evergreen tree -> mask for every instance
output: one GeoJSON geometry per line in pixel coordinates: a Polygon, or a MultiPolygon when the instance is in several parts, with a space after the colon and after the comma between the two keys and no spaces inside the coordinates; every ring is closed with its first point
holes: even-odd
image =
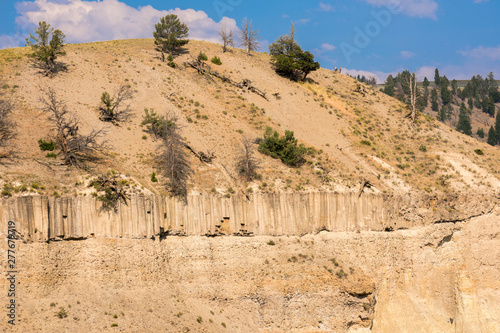
{"type": "Polygon", "coordinates": [[[452,95],[448,88],[445,84],[442,84],[441,87],[441,97],[443,105],[448,105],[452,100],[452,95]]]}
{"type": "Polygon", "coordinates": [[[467,135],[472,135],[472,129],[469,115],[464,103],[461,104],[458,122],[456,128],[456,130],[467,135]]]}
{"type": "Polygon", "coordinates": [[[458,83],[457,80],[453,79],[451,82],[451,88],[452,94],[456,96],[457,94],[458,87],[458,83]]]}
{"type": "Polygon", "coordinates": [[[34,59],[35,66],[43,70],[44,75],[51,76],[64,67],[62,64],[55,62],[59,55],[65,55],[66,53],[63,48],[65,35],[59,30],[55,30],[44,21],[39,23],[39,27],[35,29],[35,35],[30,34],[30,38],[26,38],[26,45],[31,47],[33,52],[30,56],[34,59]]]}
{"type": "Polygon", "coordinates": [[[444,87],[448,88],[450,84],[450,82],[446,76],[444,76],[440,78],[440,86],[444,86],[444,87]]]}
{"type": "Polygon", "coordinates": [[[392,97],[394,97],[395,93],[395,84],[394,79],[392,75],[389,75],[386,80],[383,92],[392,97]]]}
{"type": "Polygon", "coordinates": [[[495,114],[495,104],[492,97],[486,97],[483,99],[482,106],[482,111],[486,113],[493,117],[495,114]]]}
{"type": "Polygon", "coordinates": [[[164,53],[168,53],[171,54],[180,48],[188,43],[187,38],[189,34],[189,29],[186,24],[182,23],[179,19],[176,14],[170,14],[160,19],[160,23],[155,24],[155,31],[152,33],[155,39],[155,43],[158,47],[158,50],[162,52],[162,60],[164,60],[164,53]]]}
{"type": "Polygon", "coordinates": [[[438,95],[437,90],[435,87],[431,92],[431,109],[434,111],[438,112],[439,110],[438,99],[438,95]]]}
{"type": "Polygon", "coordinates": [[[274,43],[269,46],[270,55],[272,56],[272,61],[278,74],[288,77],[294,80],[302,80],[304,81],[309,73],[316,70],[320,67],[319,63],[314,61],[314,57],[310,52],[306,51],[304,52],[294,39],[294,28],[293,25],[290,34],[284,36],[280,36],[274,43]]]}
{"type": "Polygon", "coordinates": [[[485,134],[483,128],[479,128],[477,131],[477,133],[476,133],[478,136],[479,137],[482,139],[484,138],[485,134]]]}
{"type": "Polygon", "coordinates": [[[488,134],[487,143],[493,146],[496,145],[497,141],[497,138],[495,130],[493,126],[492,126],[489,131],[488,134]]]}
{"type": "Polygon", "coordinates": [[[439,71],[436,67],[435,72],[434,82],[436,86],[440,86],[440,76],[439,71]]]}
{"type": "Polygon", "coordinates": [[[423,83],[423,87],[426,88],[428,88],[430,84],[429,79],[428,81],[427,77],[424,77],[423,83]]]}

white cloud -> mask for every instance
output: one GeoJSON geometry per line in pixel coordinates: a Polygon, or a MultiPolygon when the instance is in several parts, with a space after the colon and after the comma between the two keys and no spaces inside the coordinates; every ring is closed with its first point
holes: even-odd
{"type": "Polygon", "coordinates": [[[300,24],[305,24],[309,22],[310,22],[311,19],[309,18],[305,18],[301,19],[293,23],[300,24]]]}
{"type": "Polygon", "coordinates": [[[407,15],[422,18],[426,18],[437,19],[436,13],[438,9],[438,3],[434,0],[363,0],[370,4],[380,7],[384,6],[401,12],[407,15]]]}
{"type": "Polygon", "coordinates": [[[500,61],[500,46],[494,47],[486,47],[480,46],[476,48],[471,50],[465,51],[459,51],[459,54],[477,59],[487,59],[495,61],[500,61]]]}
{"type": "Polygon", "coordinates": [[[404,50],[400,52],[401,57],[405,58],[406,59],[412,58],[412,57],[416,56],[416,54],[410,51],[406,51],[404,50]]]}
{"type": "Polygon", "coordinates": [[[335,9],[332,5],[321,2],[319,4],[319,9],[320,11],[329,12],[334,12],[335,10],[335,9]]]}
{"type": "Polygon", "coordinates": [[[180,20],[189,26],[189,39],[203,40],[214,42],[219,42],[217,34],[223,21],[225,21],[228,29],[237,30],[236,20],[225,17],[219,22],[215,22],[203,11],[197,11],[193,9],[182,10],[178,8],[169,10],[158,10],[149,5],[143,7],[135,8],[117,0],[88,1],[76,0],[36,0],[32,2],[21,2],[16,7],[19,15],[16,19],[16,23],[21,30],[30,31],[41,21],[46,21],[54,27],[63,31],[66,35],[67,42],[73,43],[135,38],[152,38],[152,34],[155,24],[159,22],[161,17],[171,14],[177,14],[180,20]]]}
{"type": "Polygon", "coordinates": [[[7,35],[3,34],[5,35],[0,35],[0,49],[17,47],[22,45],[22,43],[24,40],[21,36],[17,35],[7,35]]]}
{"type": "Polygon", "coordinates": [[[367,78],[375,77],[377,81],[378,84],[384,83],[388,75],[390,74],[394,76],[398,73],[397,72],[393,72],[387,73],[380,71],[370,71],[351,69],[343,68],[341,72],[352,76],[357,77],[358,75],[363,76],[363,75],[367,78]]]}
{"type": "Polygon", "coordinates": [[[336,47],[335,46],[328,43],[323,43],[321,46],[322,49],[328,51],[332,51],[336,49],[336,47]]]}

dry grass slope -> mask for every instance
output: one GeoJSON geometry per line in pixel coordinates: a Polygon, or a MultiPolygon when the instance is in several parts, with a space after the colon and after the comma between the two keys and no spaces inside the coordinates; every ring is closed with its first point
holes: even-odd
{"type": "Polygon", "coordinates": [[[190,158],[196,174],[189,183],[190,192],[225,195],[235,192],[261,191],[266,192],[326,190],[331,191],[359,190],[360,184],[367,180],[373,185],[371,190],[390,193],[412,191],[434,193],[470,191],[489,197],[500,188],[500,151],[464,135],[422,115],[414,125],[404,118],[405,108],[401,103],[372,88],[341,74],[322,69],[311,74],[311,81],[304,83],[292,82],[275,74],[267,54],[247,55],[239,48],[223,54],[219,45],[196,41],[189,42],[185,53],[174,60],[178,67],[172,68],[161,62],[151,39],[102,42],[67,46],[67,56],[60,59],[68,65],[68,70],[51,79],[41,76],[29,65],[26,48],[0,50],[0,74],[3,90],[16,104],[15,116],[19,126],[15,145],[18,155],[12,160],[4,160],[0,168],[3,182],[11,193],[37,193],[53,195],[86,195],[91,192],[86,186],[93,175],[110,170],[118,171],[134,191],[165,193],[165,178],[153,184],[151,176],[159,143],[140,126],[145,108],[152,108],[158,113],[178,116],[188,143],[194,150],[213,153],[216,157],[211,164],[201,163],[193,154],[190,158]],[[50,121],[40,110],[41,89],[52,87],[81,121],[82,134],[107,126],[106,140],[111,144],[102,162],[89,172],[68,168],[38,148],[38,139],[51,139],[50,121]],[[236,157],[244,136],[253,139],[261,137],[267,125],[283,133],[287,129],[294,131],[296,137],[309,148],[306,163],[299,168],[289,168],[275,160],[257,153],[261,167],[258,180],[248,183],[241,179],[235,167],[236,157]],[[129,84],[136,94],[131,102],[132,118],[126,123],[116,127],[100,121],[98,109],[101,94],[106,91],[114,95],[122,84],[129,84]],[[183,63],[197,56],[201,50],[210,58],[219,56],[223,65],[217,66],[207,61],[213,69],[231,77],[234,81],[251,80],[253,85],[267,94],[267,100],[245,89],[241,89],[217,79],[211,80],[183,63]],[[485,155],[477,155],[475,149],[480,149],[485,155]],[[280,99],[273,97],[278,92],[280,99]]]}

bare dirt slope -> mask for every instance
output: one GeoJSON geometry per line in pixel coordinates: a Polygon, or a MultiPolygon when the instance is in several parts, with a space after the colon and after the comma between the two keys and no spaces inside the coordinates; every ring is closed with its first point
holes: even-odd
{"type": "Polygon", "coordinates": [[[344,190],[357,187],[365,178],[375,185],[374,190],[387,192],[410,191],[443,192],[474,188],[478,193],[492,195],[499,186],[499,150],[452,130],[426,116],[420,116],[415,125],[405,118],[405,108],[397,101],[344,75],[323,69],[312,73],[308,83],[292,82],[275,74],[267,54],[246,55],[239,48],[223,54],[219,45],[190,41],[184,53],[174,60],[178,67],[174,69],[161,62],[152,40],[144,39],[73,45],[67,45],[67,56],[61,58],[69,69],[51,79],[38,74],[28,61],[26,48],[0,50],[0,65],[4,94],[16,103],[15,117],[18,123],[18,137],[14,144],[18,159],[6,161],[2,167],[6,183],[25,184],[29,189],[32,182],[41,184],[36,191],[46,194],[71,194],[88,192],[84,186],[75,186],[76,181],[83,183],[89,173],[66,168],[56,159],[47,158],[38,147],[38,140],[53,138],[48,117],[40,111],[43,90],[52,87],[81,121],[81,130],[84,134],[92,129],[105,127],[110,148],[106,157],[90,174],[114,169],[134,180],[138,188],[164,193],[165,178],[156,185],[150,181],[159,144],[140,125],[145,108],[153,108],[157,113],[176,115],[183,128],[183,135],[195,150],[215,153],[216,158],[212,164],[202,164],[193,155],[192,162],[196,173],[189,186],[191,191],[204,193],[214,191],[225,194],[229,186],[246,192],[251,185],[255,191],[312,190],[344,190]],[[294,131],[296,137],[310,149],[306,164],[298,169],[289,169],[278,161],[259,154],[261,179],[248,185],[241,181],[235,168],[235,159],[244,136],[254,139],[262,136],[266,126],[270,126],[282,133],[288,129],[294,131]],[[128,122],[117,127],[100,121],[98,115],[101,94],[106,91],[114,95],[122,84],[130,85],[136,92],[130,103],[134,115],[128,122]],[[201,51],[205,52],[210,60],[215,54],[223,60],[221,67],[208,62],[212,68],[238,81],[249,78],[253,85],[266,93],[267,100],[245,89],[239,89],[218,79],[211,80],[183,64],[201,51]],[[477,155],[475,149],[480,149],[485,155],[477,155]]]}

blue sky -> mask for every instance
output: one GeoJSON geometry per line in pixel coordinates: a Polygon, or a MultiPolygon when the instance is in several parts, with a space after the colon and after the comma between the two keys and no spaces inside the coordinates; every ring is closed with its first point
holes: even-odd
{"type": "Polygon", "coordinates": [[[0,4],[0,48],[24,45],[24,40],[38,21],[45,20],[65,33],[68,41],[73,43],[115,39],[152,37],[153,27],[160,17],[175,12],[190,28],[192,38],[217,42],[217,31],[224,20],[229,28],[236,29],[244,18],[252,19],[254,28],[260,31],[263,46],[262,51],[280,35],[288,33],[292,20],[296,25],[296,34],[299,44],[305,49],[313,52],[324,68],[342,67],[352,74],[376,75],[382,81],[389,74],[408,69],[432,80],[435,67],[450,78],[465,79],[477,74],[486,75],[491,71],[500,80],[500,3],[496,0],[339,0],[305,1],[215,0],[206,1],[196,0],[173,1],[137,0],[44,0],[16,1],[2,0],[0,4]]]}

